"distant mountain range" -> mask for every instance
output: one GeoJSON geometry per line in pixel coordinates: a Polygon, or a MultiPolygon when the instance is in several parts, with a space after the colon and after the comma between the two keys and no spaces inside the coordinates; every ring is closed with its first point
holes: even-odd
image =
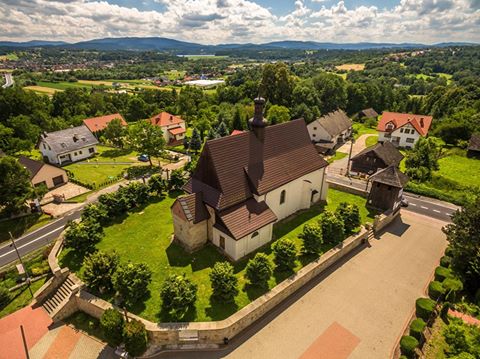
{"type": "Polygon", "coordinates": [[[105,38],[79,42],[75,43],[70,43],[58,41],[50,41],[34,40],[26,42],[20,42],[0,41],[0,47],[20,48],[39,47],[56,47],[77,49],[120,50],[145,51],[151,50],[158,51],[173,51],[177,53],[193,54],[206,53],[213,53],[224,50],[251,50],[274,49],[309,50],[357,50],[391,48],[414,48],[437,47],[478,45],[477,44],[464,42],[455,42],[441,43],[430,45],[415,43],[374,43],[370,42],[348,43],[319,42],[311,41],[278,41],[259,44],[245,43],[247,44],[232,44],[206,45],[159,37],[125,37],[121,38],[105,38]]]}

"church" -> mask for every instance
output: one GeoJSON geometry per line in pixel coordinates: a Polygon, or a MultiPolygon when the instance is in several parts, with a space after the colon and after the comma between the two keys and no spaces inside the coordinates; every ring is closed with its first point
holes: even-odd
{"type": "Polygon", "coordinates": [[[272,240],[273,224],[326,198],[327,188],[325,168],[328,164],[317,152],[310,139],[304,119],[298,119],[285,123],[269,126],[263,115],[265,99],[256,97],[254,117],[248,121],[250,130],[240,134],[207,141],[200,155],[196,169],[184,189],[187,194],[178,198],[171,207],[174,226],[174,238],[190,251],[197,250],[209,242],[218,247],[229,258],[236,261],[272,240]]]}

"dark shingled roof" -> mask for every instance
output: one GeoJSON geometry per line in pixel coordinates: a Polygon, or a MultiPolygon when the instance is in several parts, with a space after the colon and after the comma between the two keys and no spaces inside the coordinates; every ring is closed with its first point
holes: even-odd
{"type": "Polygon", "coordinates": [[[42,162],[36,161],[24,156],[20,156],[18,162],[29,171],[30,175],[30,179],[32,179],[40,170],[45,164],[42,162]]]}
{"type": "Polygon", "coordinates": [[[80,126],[74,127],[63,130],[47,133],[41,135],[41,140],[45,141],[52,149],[52,150],[58,154],[69,152],[83,148],[89,146],[98,144],[98,141],[93,134],[84,124],[80,126]]]}
{"type": "Polygon", "coordinates": [[[470,139],[469,143],[468,150],[473,151],[480,151],[480,134],[473,134],[470,139]]]}
{"type": "Polygon", "coordinates": [[[360,110],[360,114],[363,114],[363,117],[370,118],[374,118],[378,117],[379,114],[372,108],[367,108],[369,109],[365,109],[361,111],[360,110]]]}
{"type": "Polygon", "coordinates": [[[200,222],[209,218],[210,216],[202,200],[202,194],[201,192],[195,193],[184,196],[178,198],[178,202],[179,202],[186,217],[190,222],[196,223],[200,222]]]}
{"type": "Polygon", "coordinates": [[[278,219],[275,215],[264,201],[258,202],[252,198],[248,200],[218,213],[221,223],[217,224],[223,232],[225,228],[230,235],[236,240],[240,239],[266,225],[276,221],[278,219]]]}
{"type": "Polygon", "coordinates": [[[252,131],[240,134],[207,141],[203,149],[193,176],[184,188],[189,193],[203,192],[203,201],[217,209],[222,210],[245,201],[255,194],[264,194],[302,176],[327,166],[327,162],[319,156],[309,137],[305,122],[300,119],[281,124],[270,126],[264,128],[264,142],[260,141],[252,131]]]}
{"type": "Polygon", "coordinates": [[[395,166],[390,166],[381,170],[370,176],[370,180],[373,182],[383,183],[384,184],[399,188],[403,188],[409,180],[408,176],[403,173],[395,166]]]}
{"type": "Polygon", "coordinates": [[[344,111],[340,110],[337,110],[326,115],[316,120],[319,124],[319,125],[323,127],[328,134],[332,136],[336,136],[340,134],[344,131],[348,129],[352,126],[352,122],[350,118],[346,115],[344,111]]]}
{"type": "Polygon", "coordinates": [[[370,152],[374,152],[378,158],[379,158],[388,166],[395,165],[393,166],[398,166],[401,161],[404,157],[398,149],[389,141],[385,141],[384,143],[378,143],[372,146],[366,148],[353,157],[352,160],[357,159],[370,152]]]}

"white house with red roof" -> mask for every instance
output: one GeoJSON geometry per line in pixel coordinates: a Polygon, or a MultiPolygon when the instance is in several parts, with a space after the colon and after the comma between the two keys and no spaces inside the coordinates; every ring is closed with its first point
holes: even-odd
{"type": "Polygon", "coordinates": [[[179,117],[166,112],[162,112],[152,117],[149,121],[151,124],[159,127],[163,130],[163,135],[167,145],[177,145],[182,143],[186,133],[186,124],[184,120],[179,117]]]}
{"type": "Polygon", "coordinates": [[[432,116],[420,115],[403,113],[383,112],[377,127],[379,135],[378,142],[382,142],[389,141],[397,147],[412,148],[419,138],[427,136],[433,119],[432,116]]]}
{"type": "Polygon", "coordinates": [[[91,132],[95,134],[96,132],[105,130],[105,129],[111,121],[116,119],[120,120],[122,126],[127,126],[127,123],[123,117],[120,113],[116,113],[114,114],[106,115],[92,118],[84,119],[83,122],[84,124],[91,132]]]}

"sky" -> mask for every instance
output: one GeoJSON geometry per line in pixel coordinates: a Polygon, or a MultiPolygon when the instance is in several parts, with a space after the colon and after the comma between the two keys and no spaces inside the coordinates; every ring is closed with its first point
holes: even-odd
{"type": "Polygon", "coordinates": [[[392,42],[396,43],[411,42],[427,44],[454,41],[480,42],[480,0],[293,0],[0,0],[0,41],[52,40],[74,42],[107,37],[157,36],[206,44],[233,43],[259,43],[282,40],[297,40],[327,42],[392,42]]]}

